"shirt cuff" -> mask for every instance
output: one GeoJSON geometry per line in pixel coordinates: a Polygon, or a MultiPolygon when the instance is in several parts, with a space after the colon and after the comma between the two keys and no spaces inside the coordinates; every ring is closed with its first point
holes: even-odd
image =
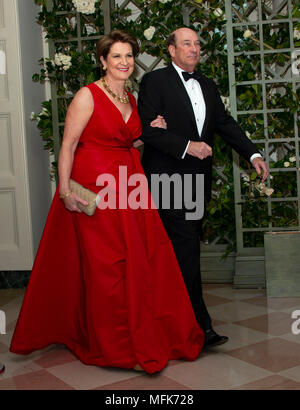
{"type": "Polygon", "coordinates": [[[252,163],[253,159],[256,158],[262,158],[261,154],[257,153],[253,154],[250,158],[250,162],[252,163]]]}
{"type": "Polygon", "coordinates": [[[190,139],[187,144],[186,148],[181,158],[184,159],[190,143],[190,139]]]}

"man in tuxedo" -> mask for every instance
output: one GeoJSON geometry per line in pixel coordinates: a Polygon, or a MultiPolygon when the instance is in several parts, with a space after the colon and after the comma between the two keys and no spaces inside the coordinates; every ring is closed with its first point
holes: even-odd
{"type": "MultiPolygon", "coordinates": [[[[204,198],[200,199],[207,202],[210,198],[211,189],[213,138],[216,132],[241,155],[251,162],[263,181],[267,178],[268,170],[256,146],[250,141],[234,119],[226,112],[215,83],[195,70],[200,58],[200,42],[196,32],[187,28],[180,28],[172,33],[168,40],[168,48],[172,61],[168,67],[145,74],[141,82],[138,100],[138,108],[143,126],[142,139],[145,143],[142,164],[151,188],[151,176],[166,174],[170,177],[178,173],[184,181],[184,175],[191,175],[193,179],[190,189],[191,201],[195,201],[197,189],[197,175],[204,174],[204,198]],[[162,115],[167,123],[167,129],[150,127],[150,122],[158,115],[162,115]]],[[[186,219],[185,203],[179,210],[175,203],[174,187],[172,194],[170,209],[163,209],[162,203],[158,204],[160,216],[173,245],[197,320],[205,332],[205,345],[208,347],[222,344],[228,341],[228,337],[219,335],[213,330],[210,317],[203,299],[200,269],[200,236],[201,220],[186,219]]]]}

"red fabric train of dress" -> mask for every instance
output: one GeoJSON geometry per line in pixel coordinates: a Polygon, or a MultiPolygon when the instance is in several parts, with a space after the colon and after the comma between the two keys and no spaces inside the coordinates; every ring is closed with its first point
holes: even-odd
{"type": "MultiPolygon", "coordinates": [[[[200,353],[204,340],[203,331],[197,324],[179,267],[170,241],[164,229],[156,209],[97,209],[93,217],[67,211],[59,198],[57,190],[51,206],[11,344],[10,351],[24,355],[52,344],[63,344],[84,363],[90,365],[131,368],[138,364],[149,374],[162,370],[170,359],[194,360],[200,353]]],[[[127,166],[128,177],[135,173],[143,174],[138,150],[132,147],[133,141],[141,134],[141,125],[134,97],[129,94],[133,110],[127,124],[117,108],[100,88],[94,83],[88,86],[94,98],[94,111],[81,137],[75,155],[71,178],[95,192],[100,192],[96,182],[98,175],[108,172],[118,180],[119,165],[127,166]]]]}

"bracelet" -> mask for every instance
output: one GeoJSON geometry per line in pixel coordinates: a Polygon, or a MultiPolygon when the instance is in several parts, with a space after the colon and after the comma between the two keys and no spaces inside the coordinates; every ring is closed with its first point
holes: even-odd
{"type": "Polygon", "coordinates": [[[64,199],[69,197],[72,193],[72,191],[70,190],[64,194],[60,194],[59,197],[60,199],[64,199]]]}

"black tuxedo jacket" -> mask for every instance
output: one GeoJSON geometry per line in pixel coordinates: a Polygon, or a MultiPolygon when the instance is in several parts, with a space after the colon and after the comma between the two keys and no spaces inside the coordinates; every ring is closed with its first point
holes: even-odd
{"type": "Polygon", "coordinates": [[[182,159],[183,154],[189,140],[194,141],[203,141],[213,148],[214,133],[217,133],[229,143],[240,155],[249,160],[252,154],[259,152],[257,148],[247,137],[244,132],[233,118],[227,114],[216,86],[214,82],[201,74],[199,80],[206,106],[206,116],[201,136],[199,137],[195,118],[191,102],[184,86],[172,63],[168,67],[145,74],[141,82],[138,99],[138,110],[143,126],[143,131],[141,137],[145,144],[142,162],[143,167],[148,178],[153,174],[166,174],[171,175],[175,173],[183,174],[205,174],[205,196],[207,201],[210,197],[211,187],[212,161],[211,157],[201,160],[188,154],[182,159]],[[161,114],[167,122],[167,130],[151,127],[150,122],[161,114]]]}

